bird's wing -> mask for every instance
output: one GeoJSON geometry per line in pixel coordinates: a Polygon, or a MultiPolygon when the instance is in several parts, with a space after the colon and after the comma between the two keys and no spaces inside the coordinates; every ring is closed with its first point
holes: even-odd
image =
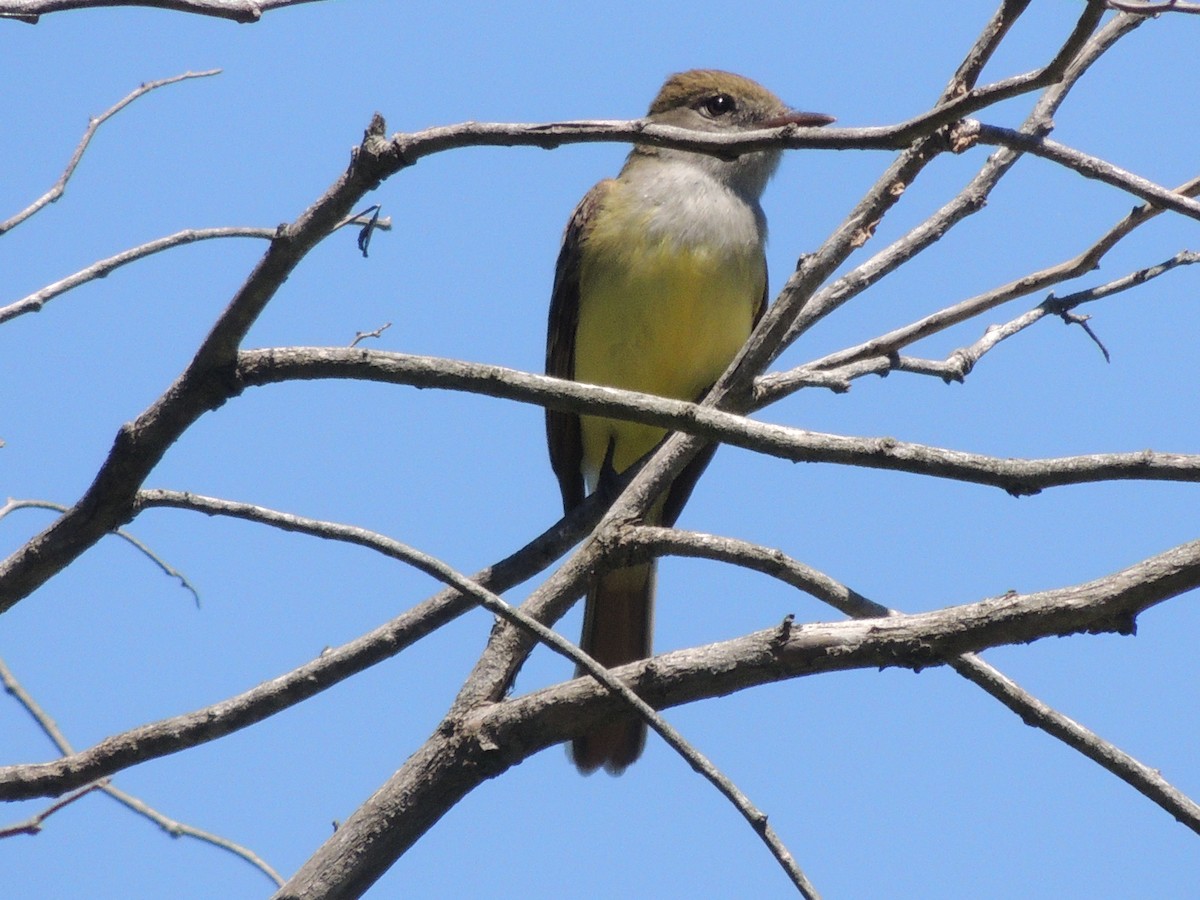
{"type": "MultiPolygon", "coordinates": [[[[593,216],[613,182],[609,179],[598,183],[583,198],[574,211],[566,227],[557,263],[549,314],[546,356],[546,374],[559,378],[573,379],[575,366],[575,341],[578,321],[581,259],[581,243],[586,238],[593,216]]],[[[581,468],[582,458],[582,443],[580,419],[576,413],[553,410],[546,408],[546,430],[551,463],[560,485],[564,508],[568,512],[584,501],[585,489],[581,468]]]]}

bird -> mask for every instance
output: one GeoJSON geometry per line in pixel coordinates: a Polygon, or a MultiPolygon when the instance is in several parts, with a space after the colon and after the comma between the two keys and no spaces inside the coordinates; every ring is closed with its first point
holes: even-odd
{"type": "MultiPolygon", "coordinates": [[[[766,220],[759,200],[781,157],[779,148],[748,152],[732,158],[640,143],[634,145],[617,177],[600,181],[580,200],[565,229],[555,271],[547,330],[546,373],[556,377],[691,401],[700,400],[730,364],[764,312],[767,297],[766,220]]],[[[715,69],[697,69],[670,75],[649,107],[646,121],[708,133],[727,134],[791,125],[816,127],[835,121],[828,115],[795,111],[750,78],[715,69]]],[[[567,514],[594,492],[612,491],[621,474],[660,444],[667,431],[657,426],[546,408],[548,451],[567,514]]],[[[594,578],[587,592],[580,648],[607,669],[650,656],[656,563],[652,561],[613,570],[594,578]]],[[[573,740],[570,753],[577,768],[585,775],[601,768],[618,775],[641,755],[647,732],[643,720],[621,713],[573,740]]],[[[648,523],[672,526],[716,447],[704,448],[653,503],[643,518],[648,523]]]]}

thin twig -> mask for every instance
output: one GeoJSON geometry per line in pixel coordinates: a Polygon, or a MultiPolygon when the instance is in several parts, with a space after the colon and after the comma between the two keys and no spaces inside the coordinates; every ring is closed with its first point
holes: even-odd
{"type": "MultiPolygon", "coordinates": [[[[48,816],[94,790],[102,791],[134,812],[152,821],[173,837],[188,836],[216,846],[245,860],[272,880],[278,886],[284,881],[277,871],[247,847],[220,836],[169,818],[137,797],[110,784],[107,778],[102,778],[76,790],[24,822],[0,829],[0,838],[16,834],[34,834],[41,830],[42,823],[48,816]]],[[[13,696],[48,737],[62,756],[66,758],[75,755],[75,750],[50,716],[23,687],[1,657],[0,659],[0,682],[8,693],[13,696]]]]}
{"type": "MultiPolygon", "coordinates": [[[[1082,725],[1039,700],[972,652],[947,662],[955,671],[997,699],[1029,725],[1038,727],[1120,778],[1200,835],[1200,806],[1164,779],[1158,771],[1142,763],[1082,725]]],[[[648,556],[673,555],[710,559],[758,571],[797,588],[853,618],[870,619],[904,615],[871,600],[825,574],[803,564],[781,552],[738,539],[650,526],[639,526],[621,533],[623,549],[648,556]]]]}
{"type": "MultiPolygon", "coordinates": [[[[158,88],[184,80],[212,76],[220,73],[220,69],[187,73],[143,84],[99,116],[91,119],[80,142],[61,176],[49,190],[26,208],[0,224],[0,236],[10,230],[62,196],[66,186],[99,126],[140,97],[158,88]]],[[[18,0],[10,0],[10,5],[4,12],[18,18],[34,14],[11,6],[11,2],[15,2],[20,6],[29,6],[18,0]]]]}
{"type": "MultiPolygon", "coordinates": [[[[142,726],[109,738],[67,760],[0,770],[0,800],[54,795],[148,760],[158,758],[234,733],[313,696],[378,663],[395,656],[420,639],[473,608],[471,601],[457,590],[445,589],[377,628],[344,645],[321,653],[316,659],[238,695],[192,712],[142,726]]],[[[165,507],[242,519],[299,534],[349,543],[399,560],[400,550],[392,539],[365,529],[298,516],[254,505],[177,491],[145,490],[138,494],[136,510],[165,507]]],[[[594,499],[508,557],[474,574],[471,580],[499,594],[542,571],[592,529],[602,507],[594,499]]]]}
{"type": "Polygon", "coordinates": [[[1200,219],[1200,201],[1187,197],[1100,158],[1060,143],[1038,134],[1032,134],[968,120],[965,124],[965,138],[982,143],[1006,147],[1046,159],[1070,169],[1087,178],[1097,180],[1127,192],[1147,202],[1195,219],[1200,219]]]}
{"type": "Polygon", "coordinates": [[[379,338],[383,332],[392,326],[392,322],[389,321],[374,330],[365,332],[361,331],[357,332],[355,337],[349,345],[351,349],[357,345],[362,341],[369,338],[379,338]]]}
{"type": "Polygon", "coordinates": [[[1190,2],[1183,0],[1159,0],[1159,2],[1139,2],[1139,0],[1108,0],[1107,5],[1114,10],[1139,15],[1152,16],[1168,12],[1176,12],[1195,15],[1200,13],[1200,3],[1190,2]]]}
{"type": "Polygon", "coordinates": [[[41,15],[56,12],[119,6],[142,7],[189,13],[230,20],[243,24],[256,23],[263,13],[282,8],[312,2],[316,0],[5,0],[5,5],[0,14],[0,18],[8,18],[35,25],[41,15]]]}
{"type": "Polygon", "coordinates": [[[61,754],[65,755],[74,752],[69,742],[54,720],[25,689],[12,672],[2,658],[0,658],[0,684],[4,689],[29,715],[61,754]]]}
{"type": "MultiPolygon", "coordinates": [[[[0,309],[0,324],[25,313],[38,312],[50,300],[88,282],[105,277],[116,269],[145,257],[180,246],[206,240],[226,238],[253,238],[271,240],[277,235],[277,229],[256,227],[217,227],[200,229],[187,229],[143,244],[94,263],[65,278],[50,284],[0,309]]],[[[388,231],[391,227],[391,219],[381,219],[372,222],[371,218],[357,215],[347,217],[335,227],[339,228],[351,225],[365,225],[370,221],[374,230],[388,231]]]]}
{"type": "MultiPolygon", "coordinates": [[[[906,234],[855,268],[814,293],[801,311],[793,316],[786,334],[776,350],[776,356],[812,326],[934,243],[959,222],[983,209],[990,193],[1021,156],[1017,150],[1005,148],[990,157],[966,187],[940,209],[906,234]]],[[[1021,133],[1040,134],[1051,124],[1053,115],[1082,76],[1114,43],[1145,21],[1137,16],[1119,16],[1080,45],[1080,35],[1087,39],[1087,23],[1082,17],[1076,30],[1064,45],[1058,59],[1067,59],[1070,49],[1074,52],[1059,81],[1046,90],[1020,128],[1021,133]]],[[[897,197],[908,189],[912,178],[896,171],[882,178],[877,188],[893,192],[897,197]]],[[[867,220],[858,241],[865,242],[874,232],[877,218],[867,220]]],[[[1103,4],[1089,4],[1085,13],[1095,15],[1103,10],[1103,4]]]]}
{"type": "Polygon", "coordinates": [[[114,786],[108,785],[103,788],[109,795],[132,810],[148,819],[172,837],[190,837],[224,850],[244,860],[262,872],[277,886],[282,886],[285,880],[276,869],[247,847],[220,835],[198,828],[168,817],[136,797],[114,786]]]}
{"type": "Polygon", "coordinates": [[[143,244],[94,263],[64,278],[50,284],[0,309],[0,324],[23,314],[40,311],[48,301],[81,285],[97,279],[103,278],[116,269],[159,252],[199,241],[222,238],[254,238],[270,240],[275,234],[275,228],[220,227],[203,229],[187,229],[143,244]]]}
{"type": "Polygon", "coordinates": [[[99,781],[68,793],[43,809],[26,819],[6,826],[0,826],[0,840],[19,835],[35,835],[41,832],[43,828],[43,824],[50,816],[85,796],[104,787],[105,781],[99,781]]]}
{"type": "MultiPolygon", "coordinates": [[[[1032,294],[1096,269],[1106,254],[1122,240],[1142,225],[1162,214],[1164,210],[1151,204],[1144,204],[1134,209],[1075,257],[1037,271],[928,315],[910,324],[849,348],[830,354],[786,372],[764,375],[756,381],[755,406],[764,406],[795,390],[811,385],[826,386],[831,383],[820,379],[822,372],[832,377],[832,385],[848,387],[848,381],[866,374],[883,374],[895,367],[890,363],[901,349],[1015,299],[1032,294]]],[[[1200,192],[1200,178],[1194,178],[1174,189],[1174,193],[1194,198],[1200,192]]],[[[952,367],[936,374],[954,376],[952,367]]]]}
{"type": "Polygon", "coordinates": [[[978,340],[969,346],[957,348],[941,361],[900,357],[894,368],[898,370],[937,376],[949,381],[962,381],[983,356],[1004,340],[1030,327],[1048,315],[1059,316],[1067,324],[1075,324],[1081,326],[1101,350],[1106,361],[1110,359],[1108,351],[1089,325],[1086,317],[1073,314],[1071,310],[1080,305],[1107,297],[1134,288],[1179,266],[1200,263],[1200,253],[1193,251],[1182,251],[1170,259],[1093,288],[1058,297],[1052,294],[1036,307],[1001,325],[989,326],[978,340]]]}
{"type": "MultiPolygon", "coordinates": [[[[124,529],[118,529],[111,534],[126,541],[147,557],[168,576],[179,581],[181,586],[191,593],[198,609],[201,604],[201,599],[197,589],[184,574],[169,563],[142,541],[124,529]]],[[[17,510],[30,508],[45,509],[62,513],[67,511],[66,506],[48,501],[38,500],[18,500],[10,498],[0,509],[0,519],[17,510]]]]}

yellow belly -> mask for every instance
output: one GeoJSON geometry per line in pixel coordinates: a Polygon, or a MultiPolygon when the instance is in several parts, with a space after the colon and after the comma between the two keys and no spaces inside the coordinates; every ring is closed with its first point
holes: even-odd
{"type": "MultiPolygon", "coordinates": [[[[580,275],[580,301],[575,350],[575,379],[678,399],[694,400],[722,374],[747,338],[764,291],[765,267],[759,248],[747,248],[747,252],[714,254],[692,249],[657,246],[630,246],[626,233],[619,252],[606,252],[604,245],[587,247],[580,275]]],[[[584,415],[581,420],[585,477],[592,490],[611,441],[614,469],[620,473],[646,454],[664,437],[665,430],[652,426],[584,415]]]]}

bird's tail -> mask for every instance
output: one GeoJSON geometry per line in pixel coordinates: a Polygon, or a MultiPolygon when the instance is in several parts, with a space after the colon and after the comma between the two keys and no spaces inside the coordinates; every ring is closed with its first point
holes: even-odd
{"type": "MultiPolygon", "coordinates": [[[[587,594],[580,647],[607,669],[650,656],[656,565],[654,561],[611,571],[602,576],[587,594]]],[[[619,774],[640,756],[646,739],[646,723],[631,714],[622,714],[574,740],[572,746],[572,759],[581,772],[587,774],[602,766],[612,774],[619,774]]],[[[577,671],[577,677],[585,673],[577,671]]]]}

